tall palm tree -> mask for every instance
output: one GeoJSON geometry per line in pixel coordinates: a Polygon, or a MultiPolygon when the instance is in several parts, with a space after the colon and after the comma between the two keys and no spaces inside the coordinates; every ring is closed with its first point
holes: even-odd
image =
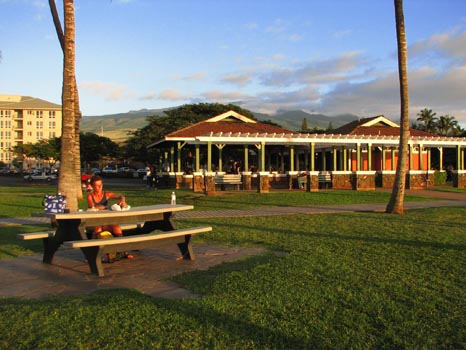
{"type": "MultiPolygon", "coordinates": [[[[75,155],[74,159],[75,165],[76,185],[78,189],[78,199],[81,199],[83,197],[82,188],[80,185],[81,182],[80,175],[81,164],[79,156],[75,156],[80,154],[80,139],[79,135],[80,131],[80,123],[82,116],[80,109],[79,100],[79,96],[77,87],[76,78],[74,78],[74,90],[75,98],[74,96],[75,110],[75,155]]],[[[58,39],[62,49],[64,55],[65,52],[65,42],[64,35],[57,9],[56,5],[54,0],[49,0],[49,4],[58,39]]]]}
{"type": "Polygon", "coordinates": [[[455,117],[448,115],[448,114],[444,116],[440,116],[438,120],[437,127],[440,134],[441,135],[445,136],[449,135],[453,136],[456,134],[458,123],[455,119],[455,117]]]}
{"type": "Polygon", "coordinates": [[[64,23],[63,50],[64,54],[63,67],[62,106],[63,115],[62,118],[62,126],[60,168],[58,187],[58,191],[66,195],[67,199],[67,208],[73,211],[78,209],[78,192],[81,186],[76,186],[75,156],[79,157],[79,153],[76,154],[76,138],[75,117],[76,101],[75,64],[75,28],[74,5],[74,0],[64,0],[64,23]]]}
{"type": "Polygon", "coordinates": [[[409,100],[408,83],[407,60],[407,51],[406,34],[404,21],[403,0],[394,0],[397,38],[398,56],[398,64],[400,87],[400,104],[401,110],[400,121],[400,135],[399,150],[396,174],[393,188],[389,202],[386,208],[386,213],[402,214],[404,210],[403,206],[404,202],[405,187],[406,181],[406,172],[408,164],[408,143],[410,134],[409,125],[409,100]]]}
{"type": "Polygon", "coordinates": [[[431,110],[433,109],[429,109],[425,108],[424,109],[420,111],[417,115],[418,116],[417,121],[424,123],[424,130],[427,132],[434,133],[435,131],[436,121],[437,123],[436,113],[431,110]]]}

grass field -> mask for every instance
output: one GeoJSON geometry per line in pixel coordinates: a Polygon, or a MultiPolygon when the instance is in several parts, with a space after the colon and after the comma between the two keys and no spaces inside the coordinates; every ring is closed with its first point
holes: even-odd
{"type": "MultiPolygon", "coordinates": [[[[202,297],[178,300],[149,297],[135,290],[113,290],[72,297],[56,297],[40,300],[9,298],[0,299],[0,349],[17,349],[466,349],[466,207],[411,210],[402,215],[391,215],[380,213],[353,213],[259,217],[177,220],[178,226],[213,225],[213,233],[197,236],[195,242],[222,245],[266,248],[266,253],[254,257],[175,277],[174,280],[202,297]]],[[[387,201],[387,193],[346,191],[320,193],[316,196],[299,192],[270,194],[256,197],[253,193],[213,197],[204,197],[181,191],[178,196],[182,202],[192,201],[201,210],[221,207],[250,206],[250,201],[270,206],[350,202],[387,201]]],[[[41,250],[40,242],[27,243],[14,239],[18,230],[32,230],[33,226],[20,228],[0,227],[0,250],[5,258],[41,250]]],[[[143,191],[121,189],[135,205],[167,200],[170,192],[156,191],[148,197],[143,191]]],[[[3,194],[13,189],[0,187],[0,207],[9,207],[3,194]]],[[[44,195],[30,192],[16,192],[25,198],[44,195]]],[[[4,212],[4,216],[14,216],[12,207],[12,212],[4,212]]]]}

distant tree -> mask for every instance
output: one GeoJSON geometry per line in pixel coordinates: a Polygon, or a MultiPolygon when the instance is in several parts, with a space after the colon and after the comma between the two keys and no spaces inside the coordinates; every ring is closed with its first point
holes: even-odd
{"type": "Polygon", "coordinates": [[[254,114],[250,111],[232,104],[227,105],[215,103],[201,103],[199,104],[188,104],[175,109],[165,111],[165,116],[152,116],[147,118],[148,125],[131,133],[133,136],[128,139],[126,144],[123,149],[125,157],[134,159],[140,161],[147,161],[153,159],[157,156],[157,150],[153,149],[149,150],[146,147],[152,143],[162,139],[166,135],[177,130],[210,118],[226,112],[232,110],[251,119],[255,119],[254,114]]]}
{"type": "Polygon", "coordinates": [[[303,118],[302,124],[301,127],[301,131],[306,133],[307,132],[309,131],[307,120],[307,118],[303,118]]]}
{"type": "Polygon", "coordinates": [[[315,126],[309,131],[312,133],[318,134],[322,134],[326,133],[326,130],[323,129],[316,126],[315,126]]]}
{"type": "Polygon", "coordinates": [[[452,136],[456,135],[458,123],[455,119],[455,117],[447,114],[448,115],[440,116],[438,119],[437,125],[437,129],[440,135],[446,136],[448,135],[452,136]]]}
{"type": "Polygon", "coordinates": [[[406,171],[408,163],[408,143],[410,134],[409,127],[409,94],[408,90],[407,51],[406,33],[404,19],[403,0],[394,0],[396,27],[397,46],[398,58],[398,65],[400,89],[400,137],[397,167],[394,184],[389,202],[386,208],[386,213],[399,214],[403,214],[403,210],[406,179],[406,171]]]}
{"type": "Polygon", "coordinates": [[[424,123],[424,131],[431,133],[435,133],[435,128],[437,120],[436,115],[437,114],[431,110],[433,109],[429,109],[425,108],[424,109],[420,111],[417,115],[418,115],[417,121],[424,123]]]}
{"type": "Polygon", "coordinates": [[[20,158],[25,159],[41,160],[46,161],[52,166],[59,160],[60,156],[60,147],[55,144],[56,139],[51,139],[47,140],[40,140],[33,144],[19,144],[13,147],[12,151],[20,158]]]}
{"type": "Polygon", "coordinates": [[[332,121],[330,121],[327,127],[326,131],[328,132],[332,132],[334,129],[332,121]]]}
{"type": "Polygon", "coordinates": [[[93,133],[88,132],[86,133],[80,133],[80,156],[82,164],[93,162],[99,162],[105,157],[114,158],[118,156],[120,150],[118,145],[110,139],[93,133]]]}
{"type": "Polygon", "coordinates": [[[262,120],[259,122],[270,125],[277,126],[281,127],[281,125],[277,123],[272,121],[273,120],[268,119],[266,120],[262,120]]]}
{"type": "Polygon", "coordinates": [[[27,143],[25,144],[18,144],[13,147],[12,150],[18,157],[24,159],[33,158],[34,156],[33,144],[27,143]]]}
{"type": "Polygon", "coordinates": [[[424,126],[417,123],[418,122],[411,121],[410,124],[410,129],[420,130],[424,130],[424,126]]]}

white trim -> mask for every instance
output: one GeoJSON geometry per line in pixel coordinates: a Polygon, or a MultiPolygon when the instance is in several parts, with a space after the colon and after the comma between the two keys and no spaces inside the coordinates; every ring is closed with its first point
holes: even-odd
{"type": "Polygon", "coordinates": [[[336,175],[340,175],[351,174],[354,172],[352,171],[330,171],[333,176],[333,174],[336,175]]]}
{"type": "Polygon", "coordinates": [[[357,175],[374,175],[378,172],[376,171],[354,171],[353,173],[357,175]]]}
{"type": "Polygon", "coordinates": [[[220,121],[229,117],[233,117],[246,123],[257,123],[256,121],[240,114],[232,110],[231,110],[224,113],[206,120],[204,121],[207,122],[216,122],[220,121]]]}
{"type": "Polygon", "coordinates": [[[360,125],[361,126],[365,127],[372,126],[380,122],[382,122],[387,125],[391,127],[399,128],[400,126],[394,122],[381,115],[367,122],[360,125]]]}

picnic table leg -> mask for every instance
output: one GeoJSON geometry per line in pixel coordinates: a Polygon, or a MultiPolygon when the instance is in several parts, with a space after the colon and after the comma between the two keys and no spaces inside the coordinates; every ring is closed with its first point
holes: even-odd
{"type": "Polygon", "coordinates": [[[165,212],[167,213],[163,213],[163,218],[162,220],[150,221],[145,222],[141,229],[142,233],[147,233],[151,232],[155,230],[169,231],[177,229],[176,228],[176,226],[173,220],[173,213],[171,212],[165,212]]]}
{"type": "Polygon", "coordinates": [[[180,250],[183,259],[188,260],[195,260],[194,252],[193,252],[191,239],[192,235],[188,234],[189,235],[185,235],[185,242],[183,243],[179,243],[177,244],[180,250]]]}
{"type": "Polygon", "coordinates": [[[80,248],[87,260],[91,273],[98,275],[100,277],[104,276],[104,270],[102,262],[102,258],[103,252],[101,247],[96,246],[92,247],[80,248]]]}
{"type": "Polygon", "coordinates": [[[54,242],[51,238],[43,238],[43,247],[44,251],[43,256],[43,263],[52,264],[55,252],[57,251],[61,243],[54,242]]]}
{"type": "Polygon", "coordinates": [[[79,226],[80,220],[68,220],[63,222],[57,221],[57,227],[55,235],[53,237],[45,238],[43,239],[44,251],[43,258],[43,262],[48,264],[52,264],[54,255],[60,246],[64,241],[69,240],[82,239],[80,232],[78,228],[79,226]]]}

